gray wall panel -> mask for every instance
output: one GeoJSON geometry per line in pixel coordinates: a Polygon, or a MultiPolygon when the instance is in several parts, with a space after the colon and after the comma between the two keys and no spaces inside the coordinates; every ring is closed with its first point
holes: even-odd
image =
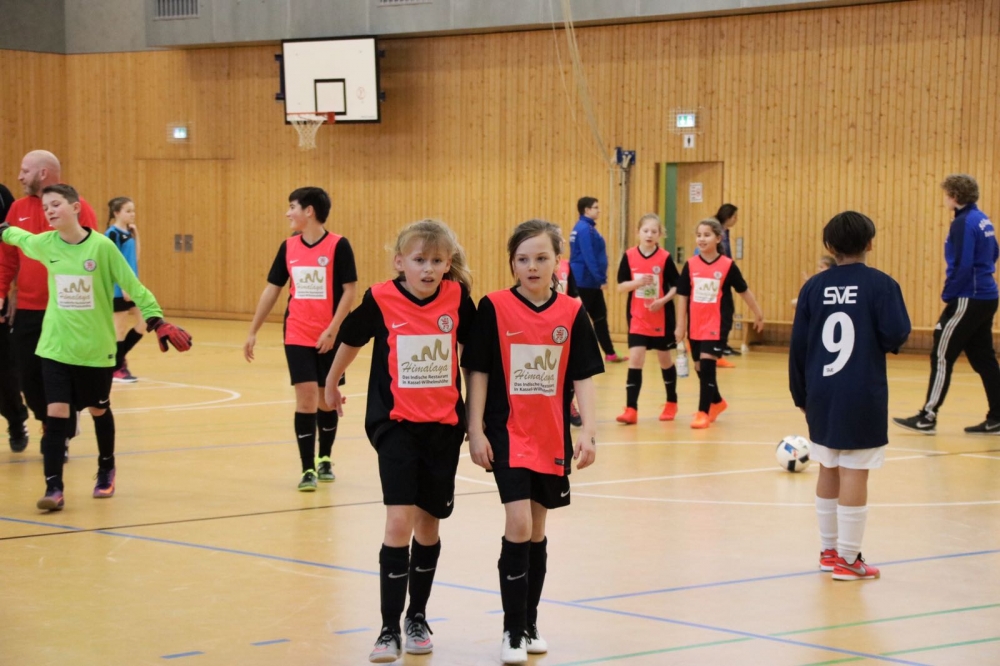
{"type": "Polygon", "coordinates": [[[0,49],[61,53],[66,53],[66,28],[64,0],[0,0],[0,49]]]}
{"type": "Polygon", "coordinates": [[[72,53],[118,52],[139,51],[146,49],[145,7],[143,3],[132,0],[65,0],[66,24],[66,41],[65,52],[72,53]]]}

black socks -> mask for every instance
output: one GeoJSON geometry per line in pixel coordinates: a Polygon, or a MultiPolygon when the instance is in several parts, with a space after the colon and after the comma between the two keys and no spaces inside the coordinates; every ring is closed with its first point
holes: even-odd
{"type": "Polygon", "coordinates": [[[504,630],[514,635],[523,635],[527,628],[527,613],[529,588],[528,573],[531,542],[513,543],[502,538],[501,554],[498,564],[501,596],[504,613],[504,630]]]}
{"type": "Polygon", "coordinates": [[[627,372],[627,382],[626,386],[627,398],[627,406],[637,410],[637,403],[642,385],[642,368],[637,369],[629,368],[627,372]]]}
{"type": "Polygon", "coordinates": [[[400,618],[403,612],[405,604],[408,584],[409,570],[409,549],[405,547],[390,547],[383,544],[379,555],[380,571],[381,611],[383,628],[388,628],[400,633],[400,618]]]}
{"type": "Polygon", "coordinates": [[[426,606],[430,595],[436,568],[441,549],[441,544],[440,540],[432,546],[423,546],[413,537],[411,545],[411,553],[409,569],[409,589],[410,603],[406,614],[409,619],[418,614],[422,614],[426,617],[426,606]]]}
{"type": "Polygon", "coordinates": [[[664,369],[661,368],[661,373],[666,392],[666,402],[675,403],[678,401],[677,390],[677,370],[675,366],[671,366],[670,368],[664,369]]]}
{"type": "Polygon", "coordinates": [[[339,419],[338,413],[335,410],[330,412],[319,410],[316,415],[316,421],[318,426],[319,446],[319,457],[330,457],[335,438],[339,419]]]}
{"type": "Polygon", "coordinates": [[[296,412],[294,415],[294,426],[303,472],[315,469],[315,451],[316,429],[317,417],[316,413],[302,413],[296,412]]]}
{"type": "Polygon", "coordinates": [[[103,415],[93,417],[95,432],[99,453],[99,468],[102,470],[109,470],[115,467],[115,425],[113,416],[110,408],[108,408],[103,415]]]}

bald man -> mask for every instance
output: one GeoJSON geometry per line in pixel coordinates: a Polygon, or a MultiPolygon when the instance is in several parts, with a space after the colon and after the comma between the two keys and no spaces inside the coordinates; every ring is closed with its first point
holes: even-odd
{"type": "MultiPolygon", "coordinates": [[[[0,312],[4,312],[12,282],[17,281],[18,293],[16,318],[12,330],[11,341],[22,391],[28,406],[36,419],[44,423],[47,411],[47,405],[42,378],[41,360],[35,353],[48,300],[48,281],[46,268],[36,261],[26,257],[20,249],[3,243],[0,247],[0,312]]],[[[44,187],[62,183],[60,162],[52,152],[36,149],[24,155],[18,178],[26,195],[14,201],[7,213],[7,222],[12,226],[21,228],[36,234],[52,230],[43,211],[40,195],[44,187]]],[[[80,225],[97,230],[97,220],[93,208],[81,198],[80,225]]],[[[14,313],[6,313],[0,319],[6,323],[14,313]]]]}

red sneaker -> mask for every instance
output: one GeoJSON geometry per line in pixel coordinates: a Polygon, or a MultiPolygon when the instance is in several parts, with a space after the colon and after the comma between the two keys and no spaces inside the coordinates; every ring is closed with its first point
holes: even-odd
{"type": "Polygon", "coordinates": [[[834,569],[835,561],[838,557],[838,553],[836,549],[826,549],[821,552],[820,557],[820,570],[826,572],[832,572],[834,569]]]}
{"type": "Polygon", "coordinates": [[[610,363],[619,363],[624,362],[628,360],[628,356],[623,356],[616,354],[609,354],[605,356],[605,362],[610,363]]]}
{"type": "Polygon", "coordinates": [[[718,403],[711,404],[708,413],[710,422],[715,422],[719,415],[725,411],[728,407],[728,403],[724,399],[718,403]]]}
{"type": "Polygon", "coordinates": [[[616,421],[620,423],[632,425],[637,423],[637,410],[634,408],[626,407],[624,412],[616,418],[616,421]]]}
{"type": "Polygon", "coordinates": [[[716,366],[719,368],[735,368],[736,366],[724,357],[720,357],[717,361],[716,366]]]}
{"type": "Polygon", "coordinates": [[[708,413],[703,412],[698,412],[692,421],[690,427],[693,429],[704,429],[709,427],[711,420],[708,413]]]}
{"type": "Polygon", "coordinates": [[[673,421],[675,418],[678,410],[678,406],[676,402],[666,402],[659,418],[660,421],[673,421]]]}
{"type": "Polygon", "coordinates": [[[838,556],[834,561],[834,567],[832,576],[834,580],[859,580],[876,579],[880,577],[879,569],[864,562],[859,552],[858,558],[852,563],[848,563],[843,557],[838,556]]]}

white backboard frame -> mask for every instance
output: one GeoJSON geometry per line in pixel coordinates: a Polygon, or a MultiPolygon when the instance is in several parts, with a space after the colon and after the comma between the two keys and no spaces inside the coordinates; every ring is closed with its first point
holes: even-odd
{"type": "Polygon", "coordinates": [[[333,113],[337,123],[380,123],[379,76],[379,58],[374,37],[354,38],[286,40],[282,42],[282,68],[286,124],[291,113],[333,113]]]}

